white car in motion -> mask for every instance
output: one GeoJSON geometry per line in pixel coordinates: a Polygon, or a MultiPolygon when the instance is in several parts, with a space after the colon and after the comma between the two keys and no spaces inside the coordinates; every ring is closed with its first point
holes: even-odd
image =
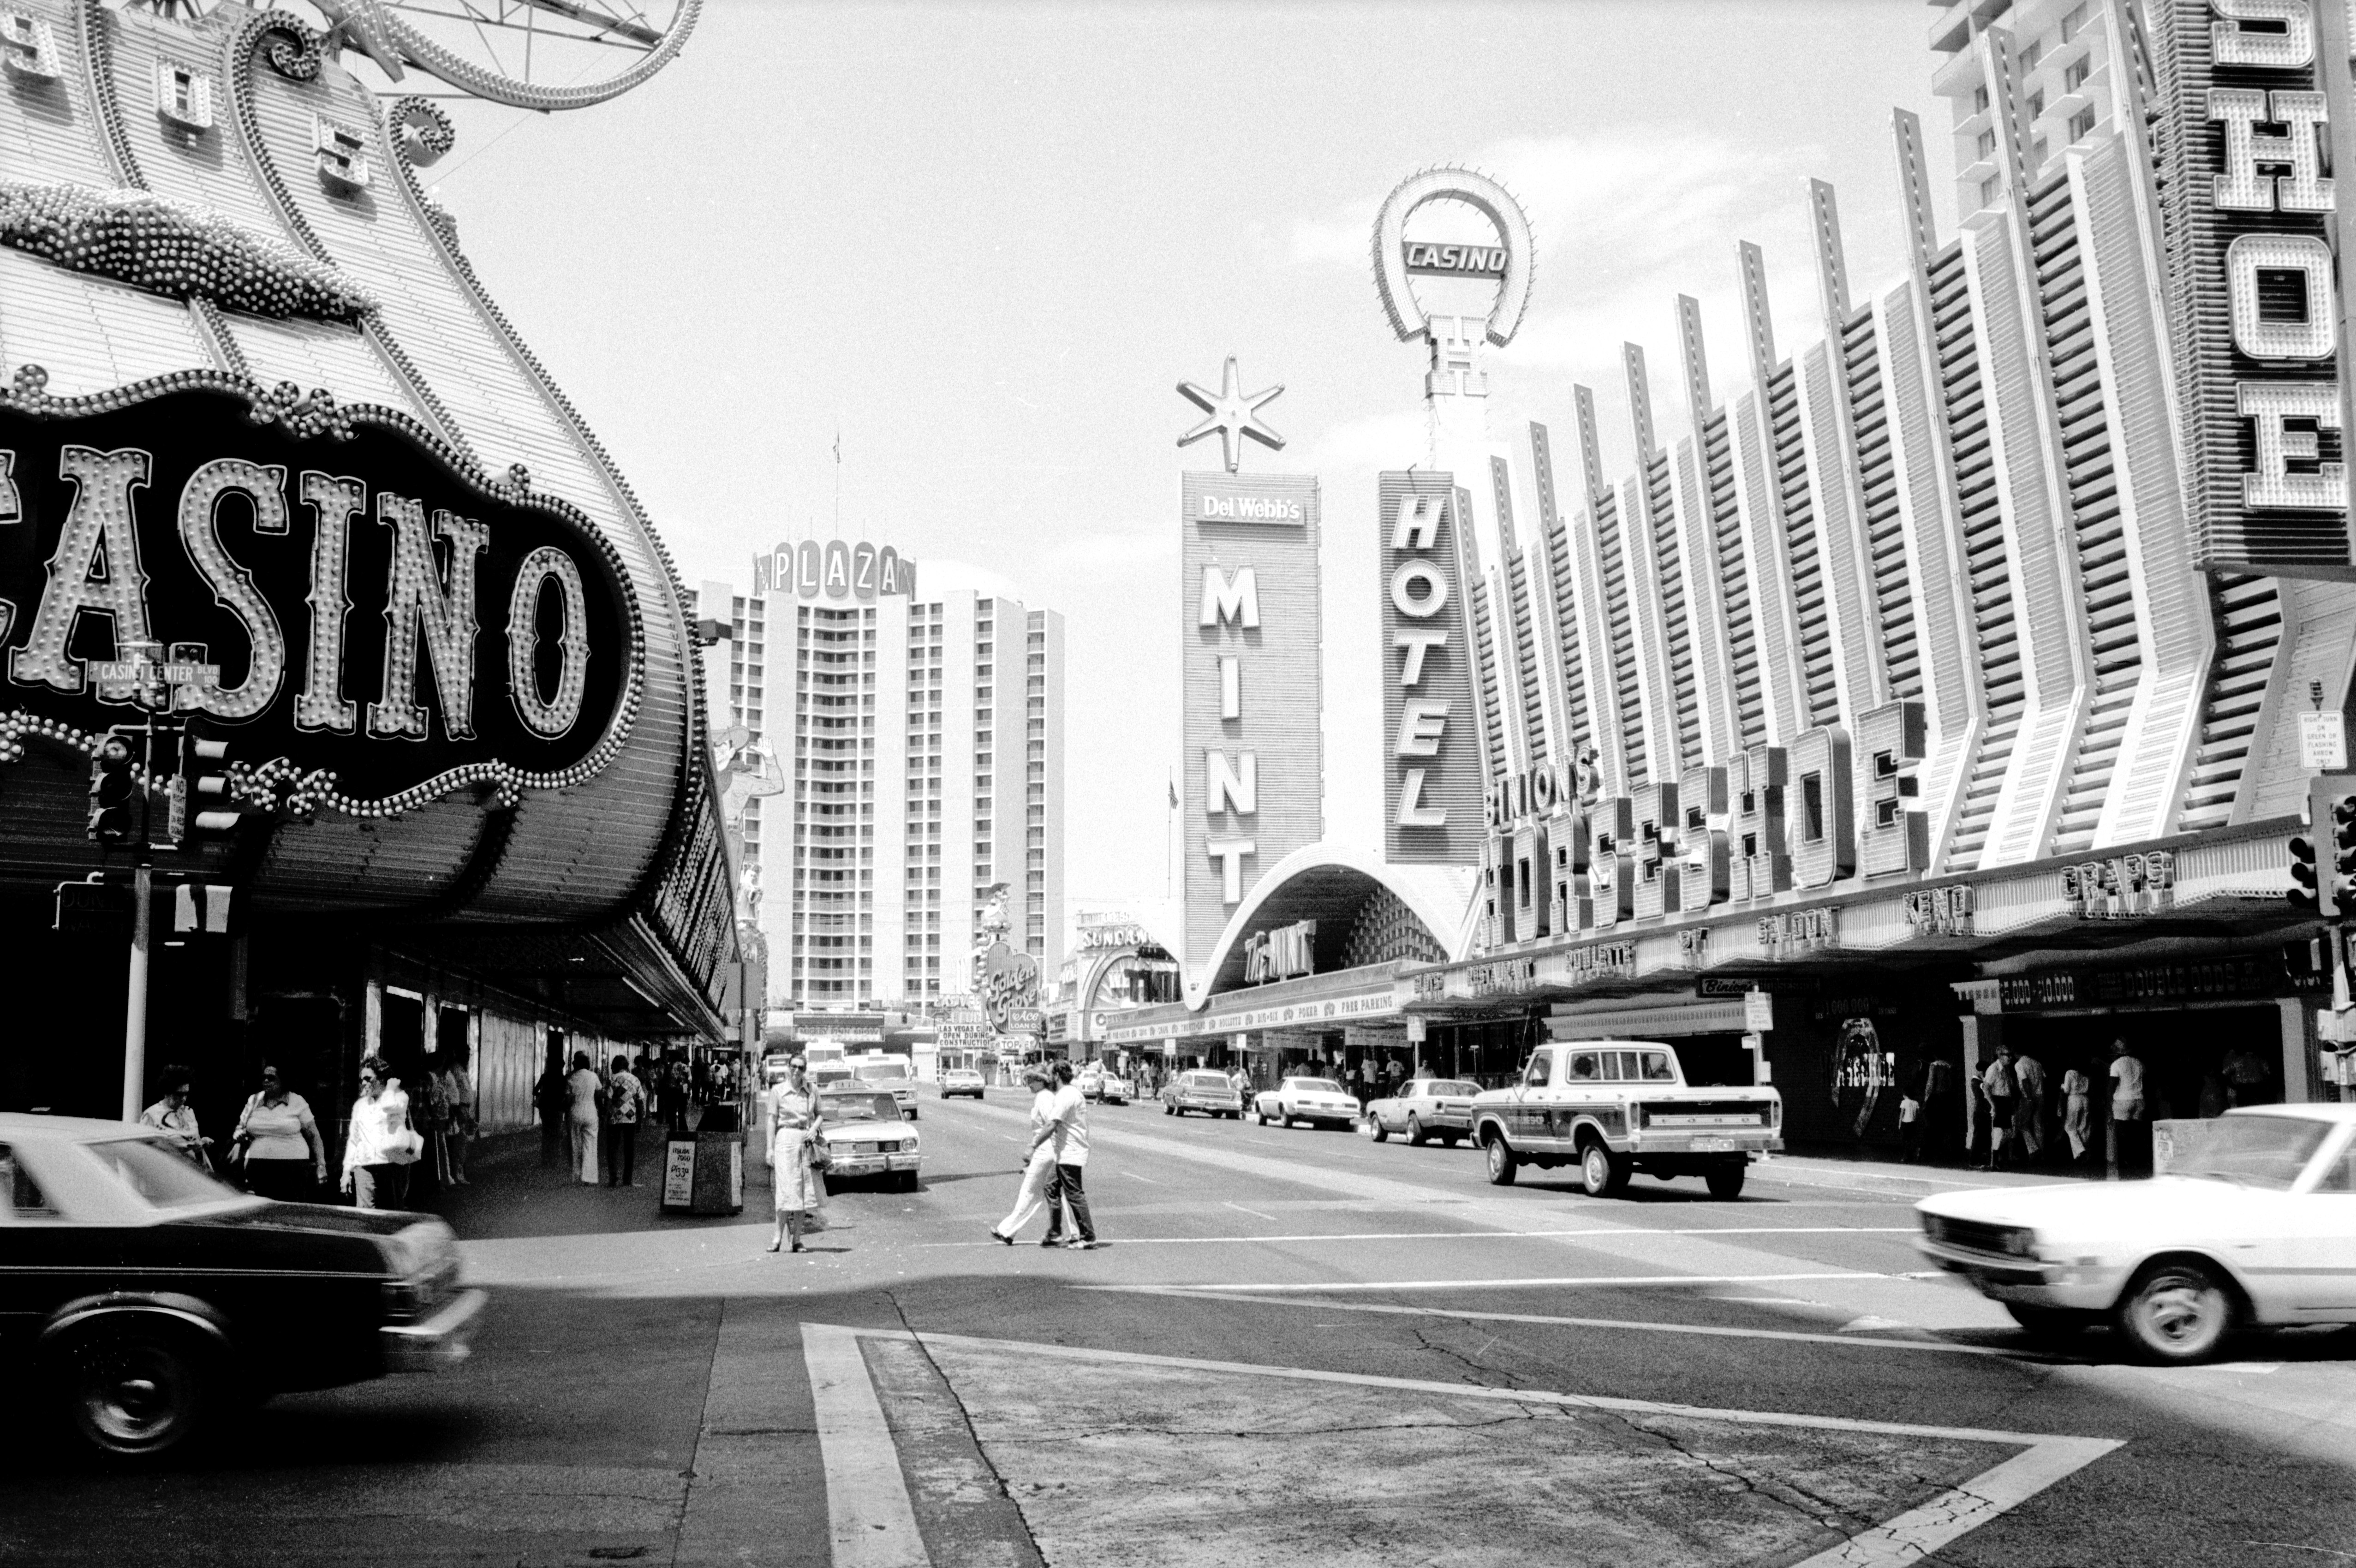
{"type": "Polygon", "coordinates": [[[2238,1109],[2192,1127],[2169,1173],[2145,1181],[1987,1189],[1936,1196],[1918,1203],[1921,1250],[1942,1268],[1962,1274],[2032,1333],[2057,1337],[2107,1319],[2145,1360],[2178,1364],[2206,1359],[2242,1327],[2356,1322],[2356,1104],[2305,1104],[2238,1109]]]}
{"type": "Polygon", "coordinates": [[[1351,1127],[1357,1123],[1362,1107],[1334,1079],[1309,1077],[1286,1077],[1274,1090],[1261,1091],[1255,1096],[1253,1107],[1256,1121],[1263,1127],[1272,1122],[1290,1128],[1296,1120],[1316,1125],[1351,1127]]]}

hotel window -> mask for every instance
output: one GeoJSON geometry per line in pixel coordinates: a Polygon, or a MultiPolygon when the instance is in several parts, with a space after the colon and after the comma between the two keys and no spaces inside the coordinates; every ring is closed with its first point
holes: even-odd
{"type": "Polygon", "coordinates": [[[1979,194],[1982,208],[1996,205],[2001,191],[2001,182],[1998,177],[1991,176],[1982,180],[1979,194]]]}
{"type": "Polygon", "coordinates": [[[2084,23],[2086,15],[2086,5],[2082,2],[2062,17],[2060,27],[2060,36],[2062,42],[2065,45],[2072,41],[2084,23]]]}
{"type": "Polygon", "coordinates": [[[2063,84],[2065,92],[2074,92],[2080,89],[2091,74],[2092,67],[2092,55],[2075,60],[2064,70],[2063,84]]]}
{"type": "Polygon", "coordinates": [[[2024,73],[2035,70],[2041,61],[2043,51],[2042,40],[2032,42],[2024,48],[2019,57],[2019,69],[2024,73]]]}
{"type": "Polygon", "coordinates": [[[1997,136],[1995,132],[1991,129],[1982,131],[1977,136],[1976,145],[1977,158],[1987,159],[1994,156],[1997,145],[1997,136]]]}
{"type": "Polygon", "coordinates": [[[2068,127],[2069,137],[2072,142],[2083,140],[2091,135],[2094,128],[2096,117],[2094,110],[2090,107],[2072,116],[2068,127]]]}
{"type": "Polygon", "coordinates": [[[1990,106],[1990,93],[1985,85],[1974,88],[1974,113],[1985,113],[1990,106]]]}
{"type": "Polygon", "coordinates": [[[2040,89],[2031,92],[2027,99],[2028,116],[2032,120],[2042,115],[2045,111],[2046,99],[2043,91],[2040,89]]]}

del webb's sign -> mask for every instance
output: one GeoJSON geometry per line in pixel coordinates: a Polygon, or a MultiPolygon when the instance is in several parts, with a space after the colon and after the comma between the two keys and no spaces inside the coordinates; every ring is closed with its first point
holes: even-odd
{"type": "Polygon", "coordinates": [[[546,787],[579,782],[604,766],[626,732],[642,675],[641,628],[610,547],[577,512],[529,492],[527,476],[488,482],[402,415],[274,394],[227,377],[189,372],[92,399],[50,400],[29,383],[0,403],[0,717],[70,742],[135,716],[142,693],[107,669],[131,643],[153,642],[220,670],[217,682],[178,687],[178,703],[253,757],[282,755],[300,770],[333,776],[323,800],[347,811],[402,809],[464,782],[546,787]]]}

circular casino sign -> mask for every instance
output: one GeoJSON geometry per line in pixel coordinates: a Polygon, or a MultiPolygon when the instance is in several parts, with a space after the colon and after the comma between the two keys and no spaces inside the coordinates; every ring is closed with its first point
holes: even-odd
{"type": "Polygon", "coordinates": [[[0,401],[0,751],[35,735],[75,745],[162,705],[192,716],[257,764],[268,758],[316,804],[365,815],[402,810],[470,783],[513,791],[577,783],[602,768],[623,742],[644,674],[637,614],[610,547],[577,511],[531,492],[521,470],[492,481],[404,415],[195,371],[90,399],[48,399],[29,371],[0,401]]]}
{"type": "Polygon", "coordinates": [[[1520,206],[1501,183],[1476,171],[1457,167],[1423,169],[1400,183],[1385,200],[1376,219],[1372,249],[1378,293],[1393,330],[1403,342],[1426,334],[1428,320],[1410,292],[1413,276],[1496,280],[1499,289],[1484,321],[1487,340],[1499,348],[1507,345],[1517,330],[1529,298],[1534,246],[1530,226],[1520,206]],[[1428,203],[1458,202],[1477,211],[1494,229],[1495,243],[1466,243],[1409,236],[1410,219],[1428,203]]]}

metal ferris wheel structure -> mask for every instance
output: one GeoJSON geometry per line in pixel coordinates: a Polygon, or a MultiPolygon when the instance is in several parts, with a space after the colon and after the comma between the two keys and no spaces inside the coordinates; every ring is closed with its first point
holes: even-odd
{"type": "MultiPolygon", "coordinates": [[[[608,101],[645,82],[680,53],[699,17],[704,0],[305,0],[273,7],[302,20],[349,56],[362,56],[391,83],[404,91],[409,70],[423,72],[465,96],[541,113],[586,107],[608,101]]],[[[221,9],[229,0],[133,0],[155,10],[194,19],[221,9]]]]}

